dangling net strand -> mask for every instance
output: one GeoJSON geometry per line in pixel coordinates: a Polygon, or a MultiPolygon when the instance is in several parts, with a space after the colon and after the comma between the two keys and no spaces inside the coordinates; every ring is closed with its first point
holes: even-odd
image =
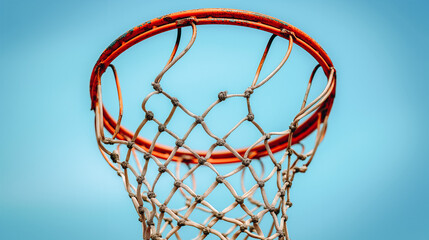
{"type": "Polygon", "coordinates": [[[291,207],[290,190],[296,173],[304,173],[311,162],[318,147],[326,132],[328,115],[318,114],[316,138],[313,149],[305,153],[304,145],[300,144],[301,148],[300,154],[292,148],[293,137],[299,121],[315,111],[333,91],[335,69],[331,69],[326,87],[319,96],[307,105],[307,99],[313,79],[319,65],[314,68],[309,81],[301,108],[288,129],[281,132],[265,132],[257,122],[251,109],[250,98],[254,91],[272,78],[282,67],[290,56],[295,36],[289,33],[289,44],[285,55],[277,67],[266,77],[258,83],[259,75],[275,35],[270,37],[252,83],[242,94],[219,93],[217,100],[213,103],[200,115],[192,113],[177,99],[162,89],[160,83],[163,76],[175,63],[189,51],[195,41],[197,33],[196,25],[191,21],[192,33],[191,40],[182,52],[176,56],[181,36],[181,31],[179,27],[175,45],[166,66],[158,75],[152,84],[154,91],[148,94],[142,101],[142,109],[146,115],[130,139],[121,135],[119,130],[123,112],[122,96],[116,70],[113,65],[109,65],[114,73],[120,108],[117,125],[111,138],[106,138],[104,134],[104,116],[105,110],[102,102],[101,85],[97,87],[98,102],[95,107],[95,126],[98,146],[104,158],[123,180],[125,188],[130,197],[142,223],[143,239],[170,239],[175,235],[176,239],[187,238],[186,231],[179,231],[186,226],[198,229],[199,234],[193,239],[203,239],[211,233],[223,240],[236,239],[241,236],[245,239],[289,239],[286,223],[287,219],[286,210],[291,207]],[[241,97],[246,99],[248,114],[222,137],[215,135],[210,129],[204,119],[216,105],[232,97],[241,97]],[[245,121],[251,122],[261,135],[242,155],[226,142],[228,138],[245,121]],[[222,145],[242,162],[233,170],[227,173],[219,172],[210,161],[211,154],[222,145]],[[205,132],[214,142],[203,156],[188,146],[185,142],[196,125],[201,125],[205,132]],[[164,121],[160,121],[146,106],[151,96],[162,95],[171,101],[172,107],[168,116],[164,121]],[[178,107],[187,115],[195,120],[181,138],[167,127],[178,107]],[[235,201],[223,209],[218,209],[205,199],[220,185],[224,185],[235,201]],[[196,193],[195,171],[203,166],[212,171],[217,177],[201,196],[196,193]],[[175,145],[170,153],[166,155],[163,161],[153,153],[160,134],[167,134],[176,140],[175,145]],[[135,144],[137,137],[150,120],[159,128],[148,148],[135,144]],[[269,142],[272,135],[288,136],[288,146],[279,160],[274,155],[269,142]],[[179,148],[186,149],[199,162],[191,165],[189,159],[179,158],[174,169],[171,163],[179,148]],[[254,158],[257,154],[252,150],[261,142],[265,147],[269,159],[265,164],[262,159],[254,158]],[[275,179],[276,194],[270,200],[266,192],[265,184],[271,179],[275,179]],[[185,204],[179,208],[168,207],[177,191],[183,197],[185,204]],[[203,222],[198,223],[189,218],[196,210],[210,214],[203,222]],[[169,176],[174,183],[171,190],[165,190],[166,186],[158,186],[161,176],[169,176]],[[248,170],[255,183],[251,188],[245,189],[245,170],[248,170]],[[156,169],[149,169],[149,162],[156,164],[158,173],[151,182],[147,177],[147,173],[156,169]],[[219,222],[229,223],[230,227],[225,232],[216,227],[219,222]],[[272,217],[271,223],[268,228],[260,225],[263,218],[272,217]],[[170,191],[165,199],[157,199],[157,191],[170,191]],[[240,216],[229,217],[236,208],[240,208],[245,214],[240,216]],[[128,146],[125,156],[121,162],[120,146],[128,146]],[[264,179],[266,166],[271,161],[272,169],[264,179]],[[185,165],[188,169],[181,178],[180,165],[185,165]],[[254,165],[256,161],[260,164],[262,170],[259,175],[254,165]],[[262,202],[254,198],[255,193],[260,190],[262,202]],[[142,165],[136,152],[143,154],[144,161],[142,165]],[[109,151],[105,145],[116,145],[115,150],[109,151]],[[237,174],[240,178],[238,183],[232,181],[237,174]],[[189,179],[192,184],[191,188],[184,182],[189,179]],[[236,188],[241,188],[243,195],[237,193],[236,188]],[[130,179],[133,174],[135,179],[133,184],[130,179]]]}

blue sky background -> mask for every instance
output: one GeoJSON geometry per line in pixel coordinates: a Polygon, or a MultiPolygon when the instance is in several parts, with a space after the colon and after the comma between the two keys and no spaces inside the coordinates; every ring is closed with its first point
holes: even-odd
{"type": "MultiPolygon", "coordinates": [[[[307,173],[295,181],[292,196],[295,205],[290,209],[288,222],[292,239],[410,239],[421,240],[429,238],[428,204],[429,132],[427,121],[429,114],[428,80],[429,5],[424,1],[225,1],[162,1],[158,3],[138,1],[16,1],[0,0],[0,81],[1,125],[0,224],[0,239],[139,239],[141,235],[140,223],[120,180],[103,160],[97,148],[93,128],[93,114],[90,110],[89,79],[92,68],[101,52],[117,37],[132,27],[153,18],[177,11],[208,7],[236,8],[260,12],[283,20],[301,29],[319,42],[328,53],[338,72],[337,94],[329,123],[328,133],[307,173]]],[[[250,47],[246,49],[259,57],[263,50],[250,47]]],[[[247,70],[253,74],[254,68],[247,70]]]]}

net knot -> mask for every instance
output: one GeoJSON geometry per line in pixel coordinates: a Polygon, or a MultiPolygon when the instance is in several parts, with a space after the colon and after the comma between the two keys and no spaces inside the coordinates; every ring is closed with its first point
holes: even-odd
{"type": "Polygon", "coordinates": [[[283,189],[279,191],[280,195],[280,197],[284,197],[285,195],[285,190],[283,189]]]}
{"type": "Polygon", "coordinates": [[[159,211],[161,212],[165,212],[167,207],[165,206],[167,205],[163,204],[159,207],[159,211]]]}
{"type": "Polygon", "coordinates": [[[246,167],[250,165],[251,161],[252,160],[248,158],[244,158],[242,161],[242,165],[244,165],[246,167]]]}
{"type": "Polygon", "coordinates": [[[284,232],[279,230],[279,231],[276,232],[279,234],[279,239],[283,238],[285,236],[284,232]]]}
{"type": "Polygon", "coordinates": [[[181,187],[182,183],[181,181],[177,180],[174,182],[174,186],[178,188],[181,187]]]}
{"type": "Polygon", "coordinates": [[[251,89],[250,87],[246,89],[244,93],[244,97],[247,98],[249,98],[253,92],[254,92],[252,88],[251,89]]]}
{"type": "Polygon", "coordinates": [[[152,111],[148,111],[145,116],[146,119],[150,121],[151,119],[152,121],[154,117],[154,113],[152,111]]]}
{"type": "Polygon", "coordinates": [[[160,166],[158,169],[159,172],[162,173],[166,172],[167,168],[164,166],[160,166]]]}
{"type": "Polygon", "coordinates": [[[166,127],[165,125],[161,124],[158,126],[158,131],[161,132],[165,131],[166,127]]]}
{"type": "Polygon", "coordinates": [[[147,220],[146,222],[148,226],[152,226],[155,225],[154,221],[151,219],[147,220]]]}
{"type": "Polygon", "coordinates": [[[145,160],[149,160],[151,158],[151,154],[147,153],[144,153],[144,158],[145,160]]]}
{"type": "Polygon", "coordinates": [[[215,214],[215,217],[219,219],[222,219],[223,218],[225,214],[221,212],[219,212],[215,214]]]}
{"type": "Polygon", "coordinates": [[[253,121],[255,117],[253,116],[255,115],[251,113],[247,115],[247,120],[251,122],[253,121]]]}
{"type": "Polygon", "coordinates": [[[265,139],[267,140],[271,138],[271,134],[267,133],[265,135],[265,139]]]}
{"type": "Polygon", "coordinates": [[[144,207],[143,206],[139,206],[138,208],[138,212],[141,214],[144,214],[144,207]]]}
{"type": "Polygon", "coordinates": [[[236,198],[236,202],[239,204],[243,204],[244,202],[244,198],[239,196],[236,198]]]}
{"type": "Polygon", "coordinates": [[[287,201],[286,204],[289,208],[292,207],[293,204],[291,203],[293,202],[287,201]]]}
{"type": "Polygon", "coordinates": [[[182,139],[177,139],[175,144],[176,144],[177,147],[182,147],[184,143],[184,140],[182,139]]]}
{"type": "Polygon", "coordinates": [[[128,163],[124,161],[124,162],[121,163],[121,167],[124,169],[128,168],[128,163]]]}
{"type": "Polygon", "coordinates": [[[179,104],[179,100],[177,98],[173,97],[171,100],[171,102],[173,105],[174,106],[178,106],[179,104]]]}
{"type": "Polygon", "coordinates": [[[251,217],[251,221],[254,223],[258,223],[259,221],[259,219],[257,215],[254,215],[251,217]]]}
{"type": "Polygon", "coordinates": [[[240,231],[243,232],[246,230],[247,230],[247,226],[244,224],[240,226],[240,231]]]}
{"type": "Polygon", "coordinates": [[[197,116],[196,119],[196,121],[194,121],[198,124],[201,124],[204,120],[205,119],[201,116],[197,116]]]}
{"type": "Polygon", "coordinates": [[[113,145],[114,143],[112,138],[106,138],[102,141],[106,144],[113,145]]]}
{"type": "Polygon", "coordinates": [[[265,182],[261,180],[262,181],[259,181],[257,182],[259,187],[261,188],[264,187],[265,183],[265,182]]]}
{"type": "Polygon", "coordinates": [[[151,199],[154,198],[156,198],[156,194],[154,192],[150,191],[148,192],[147,193],[147,197],[151,199]]]}
{"type": "Polygon", "coordinates": [[[220,176],[218,176],[217,175],[216,180],[218,183],[223,183],[224,181],[224,177],[220,176]]]}
{"type": "Polygon", "coordinates": [[[181,226],[180,227],[185,225],[186,224],[186,220],[182,219],[181,219],[177,221],[177,226],[181,226]]]}
{"type": "Polygon", "coordinates": [[[153,82],[152,85],[154,90],[158,92],[158,93],[162,93],[162,91],[163,91],[161,86],[160,83],[153,82]]]}
{"type": "Polygon", "coordinates": [[[134,144],[134,142],[133,141],[129,141],[127,142],[127,146],[129,149],[133,148],[134,144]]]}
{"type": "Polygon", "coordinates": [[[162,240],[161,235],[159,234],[154,234],[150,236],[151,240],[162,240]]]}
{"type": "Polygon", "coordinates": [[[267,208],[269,212],[275,212],[276,210],[276,208],[272,206],[270,206],[267,208]]]}
{"type": "Polygon", "coordinates": [[[227,97],[227,91],[223,91],[219,93],[218,96],[219,101],[221,101],[221,102],[225,100],[227,97]]]}
{"type": "Polygon", "coordinates": [[[208,227],[204,227],[202,230],[202,231],[204,235],[208,235],[210,232],[209,228],[208,227]]]}
{"type": "Polygon", "coordinates": [[[296,167],[294,168],[296,172],[306,173],[305,172],[307,171],[307,167],[305,166],[301,166],[303,167],[296,167]]]}
{"type": "Polygon", "coordinates": [[[275,167],[277,168],[277,171],[281,171],[281,164],[279,163],[275,163],[275,167]]]}
{"type": "Polygon", "coordinates": [[[218,139],[216,143],[217,146],[224,146],[226,142],[224,139],[218,139]]]}
{"type": "Polygon", "coordinates": [[[294,132],[297,128],[297,124],[298,123],[294,122],[290,124],[289,128],[291,132],[294,132]]]}
{"type": "Polygon", "coordinates": [[[201,203],[204,199],[204,197],[200,195],[198,195],[195,197],[195,200],[197,203],[201,203]]]}
{"type": "Polygon", "coordinates": [[[110,156],[111,160],[115,163],[117,163],[119,160],[119,154],[115,151],[113,151],[110,156]]]}
{"type": "Polygon", "coordinates": [[[198,160],[198,164],[203,165],[207,162],[207,159],[203,158],[204,157],[199,157],[198,160]]]}
{"type": "Polygon", "coordinates": [[[142,184],[143,180],[144,182],[144,177],[142,176],[138,176],[136,179],[136,180],[138,184],[142,184]]]}

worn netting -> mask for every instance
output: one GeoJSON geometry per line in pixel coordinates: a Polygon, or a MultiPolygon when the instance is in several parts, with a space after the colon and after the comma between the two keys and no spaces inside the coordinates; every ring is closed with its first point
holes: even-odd
{"type": "Polygon", "coordinates": [[[123,180],[125,188],[129,195],[142,223],[144,239],[289,239],[287,228],[287,211],[292,205],[290,194],[291,187],[296,174],[306,172],[326,131],[328,114],[319,113],[315,141],[310,150],[306,150],[301,143],[293,145],[294,132],[302,119],[315,112],[334,89],[334,69],[332,68],[325,88],[318,97],[307,104],[307,100],[314,75],[319,66],[312,73],[299,111],[287,130],[279,132],[265,132],[256,121],[249,100],[254,92],[274,76],[288,59],[294,42],[294,35],[289,33],[289,45],[282,61],[267,77],[259,81],[259,75],[266,56],[275,35],[270,38],[258,68],[254,79],[243,93],[231,94],[224,92],[218,93],[218,99],[201,114],[196,114],[187,109],[173,93],[162,90],[161,77],[190,49],[196,38],[197,29],[195,24],[191,23],[193,31],[191,40],[182,52],[176,56],[176,52],[180,41],[181,32],[179,28],[175,47],[167,64],[151,85],[154,90],[143,99],[142,106],[145,116],[131,138],[121,134],[120,129],[122,114],[122,96],[115,68],[111,65],[116,81],[120,105],[119,117],[113,134],[109,137],[104,136],[105,118],[100,84],[97,89],[98,102],[95,108],[96,135],[99,147],[106,160],[123,180]],[[204,119],[214,107],[222,102],[226,102],[231,98],[244,98],[247,102],[247,114],[229,132],[222,136],[213,135],[204,119]],[[242,155],[229,145],[228,138],[238,127],[246,121],[250,122],[260,132],[260,136],[242,155]],[[201,125],[207,135],[214,139],[211,147],[202,155],[187,145],[187,138],[197,125],[201,125]],[[145,105],[155,94],[171,100],[171,110],[166,120],[162,121],[145,105]],[[169,127],[170,120],[179,108],[190,118],[194,118],[194,122],[183,136],[176,135],[169,127]],[[231,163],[227,171],[219,165],[212,164],[210,159],[213,152],[222,145],[238,159],[238,163],[231,163]],[[152,154],[160,134],[167,134],[175,139],[175,145],[170,153],[163,159],[152,154]],[[141,131],[149,122],[156,123],[158,130],[149,148],[134,143],[141,131]],[[280,157],[275,157],[269,143],[269,138],[288,135],[288,143],[280,157]],[[201,168],[210,173],[204,179],[211,183],[202,191],[196,191],[198,183],[196,176],[201,168]],[[255,158],[252,149],[260,143],[264,144],[267,155],[265,159],[255,158]],[[189,161],[189,157],[175,158],[178,149],[187,150],[195,161],[189,161]],[[224,198],[218,199],[210,198],[211,194],[221,188],[224,198]],[[160,184],[161,179],[167,179],[171,184],[160,184]],[[224,203],[224,207],[218,208],[219,202],[224,203]],[[150,173],[155,177],[149,177],[150,173]]]}

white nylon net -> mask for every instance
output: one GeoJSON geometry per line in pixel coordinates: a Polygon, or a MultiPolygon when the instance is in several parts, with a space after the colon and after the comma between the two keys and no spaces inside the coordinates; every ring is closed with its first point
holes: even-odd
{"type": "MultiPolygon", "coordinates": [[[[313,72],[300,110],[287,130],[280,132],[265,132],[256,121],[249,99],[255,91],[273,77],[288,59],[293,43],[293,35],[289,35],[289,46],[286,54],[276,69],[264,79],[258,82],[259,72],[274,36],[270,39],[254,80],[243,93],[235,94],[219,93],[218,99],[201,114],[196,114],[188,110],[172,93],[164,91],[160,85],[163,74],[186,53],[195,41],[197,27],[192,23],[193,36],[186,48],[174,59],[176,47],[168,63],[152,84],[154,90],[143,99],[142,106],[145,117],[130,139],[121,140],[117,138],[122,114],[118,120],[118,125],[112,137],[104,137],[103,107],[100,84],[98,88],[98,104],[95,109],[96,113],[96,135],[101,152],[106,160],[122,179],[142,223],[144,239],[289,239],[287,228],[287,210],[292,206],[290,191],[295,175],[306,171],[326,131],[328,115],[319,114],[318,123],[314,145],[307,152],[302,144],[292,145],[295,130],[300,120],[313,113],[330,94],[333,88],[334,69],[332,69],[324,90],[315,100],[307,105],[307,99],[314,74],[318,67],[313,72]],[[244,98],[247,102],[247,113],[226,135],[218,136],[211,132],[204,119],[216,105],[226,102],[231,98],[244,98]],[[260,132],[260,136],[242,155],[229,145],[228,138],[238,127],[246,121],[250,122],[260,132]],[[207,135],[214,139],[211,147],[201,156],[185,142],[193,129],[200,124],[207,135]],[[167,118],[163,120],[157,118],[146,104],[150,98],[156,95],[164,97],[171,101],[171,109],[167,118]],[[170,120],[179,108],[195,121],[183,136],[174,133],[169,127],[170,120]],[[162,159],[152,154],[160,134],[166,134],[175,139],[175,145],[168,157],[162,159]],[[149,122],[156,123],[158,130],[149,148],[144,148],[134,143],[141,131],[149,122]],[[210,162],[211,154],[220,147],[224,147],[240,161],[227,165],[215,165],[210,162]],[[269,138],[288,135],[289,144],[279,157],[275,157],[268,142],[269,138]],[[186,159],[172,161],[178,149],[184,149],[198,159],[198,164],[192,164],[186,159]],[[262,142],[268,154],[264,159],[254,158],[253,148],[262,142]]],[[[116,78],[116,70],[111,66],[116,78]]]]}

